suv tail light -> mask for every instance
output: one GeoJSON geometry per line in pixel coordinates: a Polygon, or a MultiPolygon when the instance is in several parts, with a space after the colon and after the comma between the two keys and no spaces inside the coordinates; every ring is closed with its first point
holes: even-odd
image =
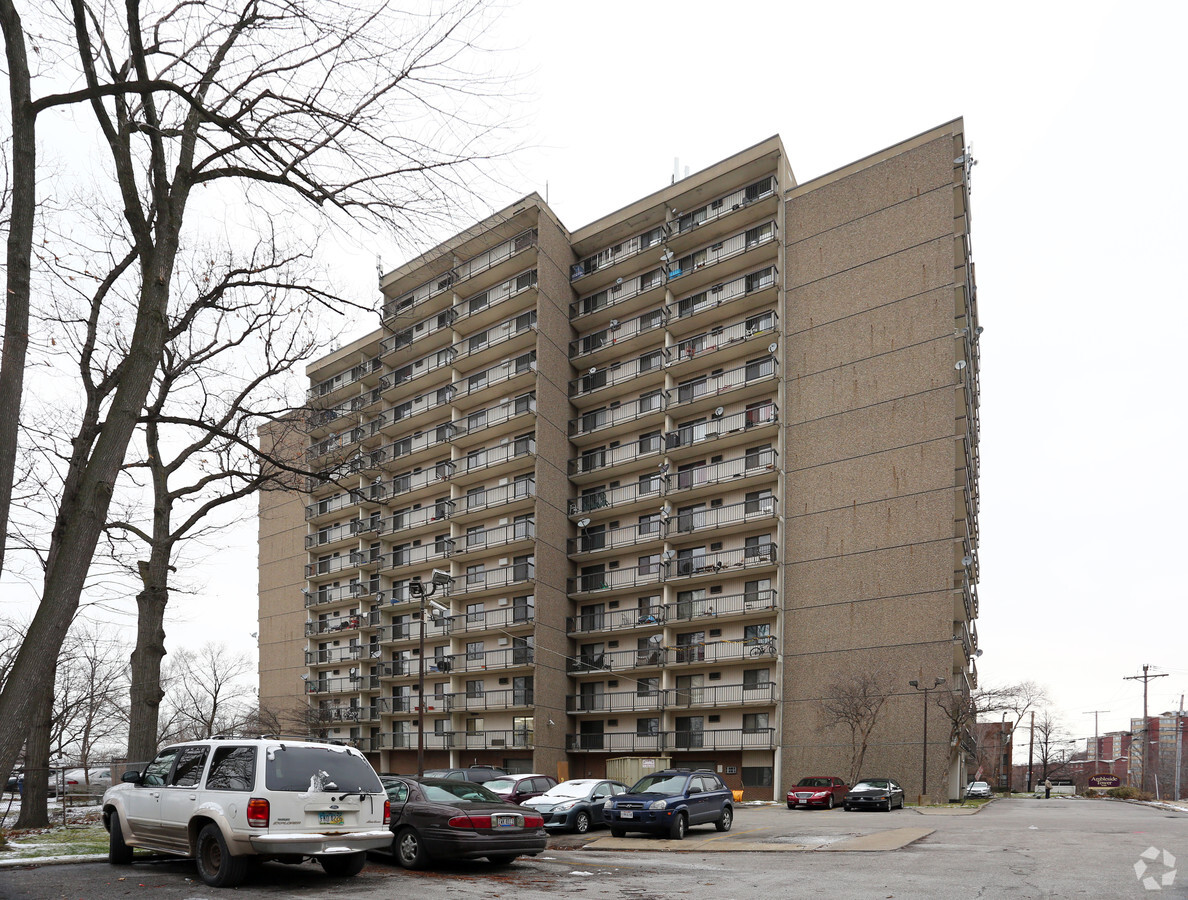
{"type": "Polygon", "coordinates": [[[390,800],[385,800],[383,814],[383,824],[386,826],[390,824],[391,818],[391,805],[390,800]]]}
{"type": "Polygon", "coordinates": [[[270,805],[268,799],[258,798],[253,798],[248,801],[246,812],[248,824],[253,827],[267,827],[270,816],[270,805]]]}

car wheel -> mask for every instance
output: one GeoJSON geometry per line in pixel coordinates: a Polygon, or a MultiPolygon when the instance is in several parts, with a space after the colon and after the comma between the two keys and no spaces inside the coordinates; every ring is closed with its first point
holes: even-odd
{"type": "Polygon", "coordinates": [[[890,797],[887,799],[885,811],[889,812],[892,811],[893,806],[893,802],[890,797]]]}
{"type": "Polygon", "coordinates": [[[611,827],[610,830],[611,836],[617,838],[621,838],[626,836],[626,830],[621,828],[611,827]]]}
{"type": "Polygon", "coordinates": [[[395,839],[395,857],[402,867],[412,870],[424,868],[428,861],[428,856],[419,835],[413,828],[405,827],[398,832],[395,839]]]}
{"type": "Polygon", "coordinates": [[[508,865],[514,862],[517,857],[517,854],[501,854],[488,856],[486,858],[489,863],[494,866],[501,866],[508,865]]]}
{"type": "Polygon", "coordinates": [[[319,857],[318,861],[327,875],[335,877],[351,877],[362,871],[366,862],[366,852],[353,853],[319,857]]]}
{"type": "Polygon", "coordinates": [[[675,817],[670,826],[668,835],[671,840],[683,840],[687,832],[687,816],[683,813],[678,813],[675,817]]]}
{"type": "Polygon", "coordinates": [[[195,856],[199,875],[206,884],[213,887],[232,887],[242,883],[248,872],[249,865],[248,858],[243,856],[236,857],[229,854],[223,835],[216,824],[207,824],[199,833],[195,856]]]}
{"type": "Polygon", "coordinates": [[[852,808],[848,803],[844,803],[843,806],[844,811],[849,812],[852,808]]]}
{"type": "Polygon", "coordinates": [[[825,806],[826,809],[829,810],[833,809],[835,804],[834,799],[831,793],[827,798],[825,806]]]}
{"type": "Polygon", "coordinates": [[[128,865],[132,863],[133,851],[124,841],[118,811],[113,811],[110,818],[109,847],[109,863],[113,865],[128,865]]]}
{"type": "Polygon", "coordinates": [[[719,819],[715,824],[716,830],[720,832],[728,832],[731,828],[733,821],[733,814],[731,806],[725,806],[719,819]]]}
{"type": "Polygon", "coordinates": [[[590,828],[590,817],[588,812],[582,810],[575,815],[573,830],[578,834],[586,834],[590,828]]]}
{"type": "Polygon", "coordinates": [[[795,804],[789,802],[787,803],[787,807],[790,811],[791,810],[795,809],[795,804]]]}

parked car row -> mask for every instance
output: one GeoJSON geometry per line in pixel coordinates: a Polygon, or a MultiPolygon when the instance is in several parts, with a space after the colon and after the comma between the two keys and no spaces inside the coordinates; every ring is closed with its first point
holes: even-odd
{"type": "Polygon", "coordinates": [[[904,804],[904,791],[896,781],[886,778],[871,778],[861,779],[851,787],[837,776],[812,776],[801,779],[787,794],[786,801],[789,809],[816,807],[830,809],[839,804],[847,811],[858,809],[883,809],[888,812],[894,807],[902,808],[904,804]]]}
{"type": "MultiPolygon", "coordinates": [[[[71,795],[101,794],[111,785],[111,768],[104,766],[93,767],[65,769],[51,767],[48,778],[48,796],[55,797],[61,792],[71,795]]],[[[10,775],[5,786],[5,792],[23,793],[25,777],[23,770],[17,770],[10,775]]]]}

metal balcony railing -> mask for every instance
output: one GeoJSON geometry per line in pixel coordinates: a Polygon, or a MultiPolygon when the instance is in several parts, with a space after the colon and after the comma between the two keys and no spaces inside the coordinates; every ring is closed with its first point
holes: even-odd
{"type": "Polygon", "coordinates": [[[469,493],[458,500],[458,513],[468,513],[488,509],[493,506],[500,505],[535,496],[535,477],[527,477],[498,487],[481,490],[469,493]]]}
{"type": "Polygon", "coordinates": [[[686,750],[707,750],[775,749],[775,729],[769,728],[745,729],[740,728],[682,732],[670,731],[642,734],[634,732],[611,732],[600,734],[567,734],[567,750],[572,752],[655,753],[664,752],[678,752],[686,750]]]}
{"type": "Polygon", "coordinates": [[[581,634],[655,627],[668,623],[701,620],[708,618],[726,618],[778,609],[778,594],[774,590],[767,589],[729,595],[687,600],[641,609],[597,612],[568,617],[566,627],[570,634],[581,634]]]}
{"type": "Polygon", "coordinates": [[[379,428],[395,425],[414,416],[437,409],[447,409],[450,405],[450,390],[449,386],[424,393],[412,399],[393,406],[383,412],[379,428]]]}
{"type": "Polygon", "coordinates": [[[470,413],[452,423],[454,427],[454,439],[495,427],[520,416],[536,413],[536,400],[535,393],[531,392],[492,407],[470,413]]]}
{"type": "Polygon", "coordinates": [[[672,231],[674,236],[684,235],[707,223],[711,222],[760,200],[766,199],[774,194],[777,186],[777,181],[774,176],[768,176],[752,184],[715,199],[701,207],[678,217],[672,224],[672,231]]]}
{"type": "Polygon", "coordinates": [[[341,647],[311,650],[305,652],[306,665],[315,665],[333,663],[349,660],[357,660],[361,658],[363,647],[357,643],[346,647],[341,647]]]}
{"type": "Polygon", "coordinates": [[[349,584],[336,587],[324,586],[313,590],[303,589],[302,593],[305,599],[306,608],[313,606],[339,602],[348,599],[353,598],[357,595],[349,584]]]}
{"type": "Polygon", "coordinates": [[[704,375],[678,384],[671,405],[675,409],[692,403],[704,397],[721,397],[743,388],[752,383],[771,379],[777,372],[775,357],[764,357],[715,375],[704,375]]]}
{"type": "Polygon", "coordinates": [[[664,580],[669,581],[676,579],[704,575],[710,575],[737,568],[746,568],[774,564],[776,560],[776,545],[772,541],[750,546],[709,553],[688,555],[680,554],[667,565],[664,580]]]}
{"type": "Polygon", "coordinates": [[[363,565],[366,558],[363,553],[351,552],[318,560],[305,566],[305,578],[311,578],[331,574],[350,568],[357,568],[363,565]]]}
{"type": "Polygon", "coordinates": [[[579,537],[567,539],[567,553],[571,555],[576,554],[598,552],[604,550],[610,550],[664,540],[668,533],[668,528],[658,515],[653,519],[633,525],[610,529],[594,526],[583,529],[579,537]]]}
{"type": "Polygon", "coordinates": [[[622,281],[570,304],[570,319],[576,319],[602,309],[610,308],[634,298],[655,288],[663,286],[665,282],[663,268],[657,267],[649,271],[622,281]]]}
{"type": "Polygon", "coordinates": [[[622,567],[595,573],[587,573],[567,579],[568,593],[581,593],[623,589],[658,583],[663,579],[663,568],[657,553],[655,561],[632,567],[622,567]]]}
{"type": "Polygon", "coordinates": [[[456,360],[461,361],[484,350],[497,346],[535,329],[536,325],[536,311],[524,312],[504,322],[499,323],[481,332],[454,344],[451,348],[455,355],[456,360]]]}
{"type": "Polygon", "coordinates": [[[447,617],[445,630],[450,634],[469,633],[505,629],[534,622],[535,608],[530,605],[513,605],[513,606],[468,613],[447,617]]]}
{"type": "Polygon", "coordinates": [[[454,540],[446,538],[418,546],[410,546],[394,548],[388,553],[382,554],[377,558],[382,569],[400,569],[407,566],[420,565],[447,558],[451,555],[454,549],[454,540]]]}
{"type": "Polygon", "coordinates": [[[455,277],[453,272],[445,272],[420,285],[416,288],[401,295],[385,304],[383,310],[383,318],[386,320],[394,316],[408,317],[414,314],[417,308],[431,299],[445,292],[451,291],[455,277]]]}
{"type": "Polygon", "coordinates": [[[498,466],[511,460],[532,455],[536,452],[535,438],[522,436],[489,448],[482,448],[469,452],[465,458],[458,461],[459,471],[463,474],[470,474],[498,466]]]}
{"type": "Polygon", "coordinates": [[[777,238],[776,222],[772,221],[752,228],[686,254],[670,264],[668,274],[669,283],[700,269],[713,266],[751,250],[770,243],[777,238]]]}
{"type": "Polygon", "coordinates": [[[715,439],[723,435],[742,431],[746,429],[778,422],[778,409],[775,403],[766,403],[741,412],[683,425],[676,430],[664,435],[666,449],[671,450],[689,446],[715,439]]]}
{"type": "Polygon", "coordinates": [[[568,511],[570,516],[579,515],[605,508],[632,503],[642,499],[653,498],[659,499],[664,493],[665,481],[663,475],[658,474],[614,488],[601,488],[585,491],[578,497],[571,498],[568,502],[568,511]]]}
{"type": "Polygon", "coordinates": [[[671,318],[682,320],[773,286],[777,275],[777,267],[769,266],[754,272],[728,280],[680,299],[669,308],[671,318]]]}
{"type": "Polygon", "coordinates": [[[532,350],[513,359],[488,368],[453,383],[450,387],[452,399],[456,402],[486,388],[496,386],[519,375],[536,370],[536,351],[532,350]]]}
{"type": "Polygon", "coordinates": [[[673,354],[673,362],[678,363],[704,356],[748,340],[774,334],[778,325],[778,316],[773,312],[767,312],[724,327],[718,327],[681,341],[677,345],[673,354]]]}
{"type": "Polygon", "coordinates": [[[430,317],[412,326],[401,330],[381,340],[381,356],[385,356],[402,349],[413,346],[418,342],[435,333],[450,330],[455,320],[456,315],[453,310],[445,310],[430,317]]]}
{"type": "Polygon", "coordinates": [[[379,391],[384,392],[403,385],[437,370],[451,366],[454,361],[455,353],[452,348],[446,348],[434,352],[397,368],[380,378],[379,391]]]}
{"type": "Polygon", "coordinates": [[[380,535],[419,527],[433,523],[443,523],[448,520],[455,507],[454,501],[442,499],[420,508],[404,508],[389,515],[378,518],[376,530],[380,535]]]}
{"type": "Polygon", "coordinates": [[[460,282],[489,270],[515,255],[537,245],[537,229],[530,229],[498,245],[490,250],[469,259],[455,267],[453,271],[455,282],[460,282]]]}
{"type": "Polygon", "coordinates": [[[596,368],[569,382],[569,397],[574,398],[589,395],[605,388],[628,382],[643,376],[660,372],[669,359],[667,348],[663,348],[648,351],[635,358],[625,362],[614,362],[600,369],[596,368]]]}
{"type": "Polygon", "coordinates": [[[537,270],[533,269],[515,276],[500,284],[460,301],[453,310],[457,322],[461,323],[482,310],[495,306],[536,286],[537,282],[537,270]]]}
{"type": "Polygon", "coordinates": [[[383,486],[387,495],[395,497],[421,489],[431,485],[440,485],[451,477],[455,468],[454,464],[448,460],[442,460],[427,466],[419,471],[403,473],[395,476],[383,486]]]}
{"type": "Polygon", "coordinates": [[[307,393],[307,401],[312,402],[334,393],[343,388],[361,381],[369,375],[382,370],[382,364],[377,357],[336,374],[311,387],[307,393]]]}
{"type": "Polygon", "coordinates": [[[628,422],[633,422],[654,415],[660,415],[668,406],[668,393],[662,390],[657,390],[636,399],[601,409],[588,411],[569,421],[569,437],[574,437],[587,435],[628,422]]]}
{"type": "Polygon", "coordinates": [[[659,454],[663,445],[660,432],[656,433],[642,436],[637,440],[610,449],[602,448],[585,451],[579,457],[568,460],[568,473],[573,477],[641,459],[659,454]]]}
{"type": "Polygon", "coordinates": [[[447,732],[426,734],[424,746],[428,749],[473,750],[496,749],[532,749],[534,745],[534,734],[532,729],[508,729],[476,732],[447,732]]]}
{"type": "Polygon", "coordinates": [[[534,689],[484,690],[478,691],[463,691],[444,695],[444,709],[451,711],[456,710],[470,712],[515,709],[534,706],[534,689]]]}
{"type": "Polygon", "coordinates": [[[653,247],[659,246],[668,234],[668,227],[664,225],[657,225],[622,242],[613,245],[585,258],[571,268],[571,282],[577,281],[598,270],[626,260],[653,247]]]}
{"type": "Polygon", "coordinates": [[[509,648],[485,651],[467,652],[445,655],[434,660],[438,672],[467,673],[504,669],[533,665],[535,661],[534,647],[516,646],[509,648]]]}
{"type": "Polygon", "coordinates": [[[727,483],[732,479],[774,470],[778,456],[774,448],[753,452],[714,464],[701,465],[665,475],[666,494],[689,490],[705,485],[727,483]]]}
{"type": "Polygon", "coordinates": [[[667,523],[669,535],[689,534],[707,529],[717,529],[736,524],[772,518],[776,517],[777,503],[775,496],[764,496],[752,500],[716,507],[702,507],[678,509],[676,513],[667,523]]]}
{"type": "Polygon", "coordinates": [[[528,519],[489,529],[484,528],[468,529],[466,535],[459,538],[453,550],[455,554],[459,553],[484,551],[522,541],[533,540],[536,534],[534,520],[528,519]]]}
{"type": "Polygon", "coordinates": [[[454,433],[453,423],[443,422],[393,442],[374,452],[382,455],[378,462],[394,461],[435,447],[448,445],[454,433]]]}
{"type": "Polygon", "coordinates": [[[775,682],[763,682],[751,684],[740,683],[681,689],[658,689],[570,695],[567,699],[567,711],[576,713],[591,712],[606,712],[611,713],[706,706],[770,705],[776,701],[775,682]]]}
{"type": "Polygon", "coordinates": [[[569,345],[569,359],[576,361],[605,347],[619,345],[643,334],[649,333],[664,325],[667,319],[666,309],[658,308],[643,313],[624,322],[613,320],[607,327],[571,341],[569,345]]]}
{"type": "MultiPolygon", "coordinates": [[[[320,529],[305,536],[305,546],[307,550],[354,537],[356,533],[352,522],[320,529]]],[[[353,506],[354,502],[349,496],[343,495],[344,502],[339,508],[353,506]]],[[[309,507],[307,507],[307,518],[311,517],[309,513],[309,507]]]]}
{"type": "Polygon", "coordinates": [[[533,562],[515,564],[477,572],[468,572],[461,578],[455,579],[453,590],[455,594],[467,594],[529,582],[535,579],[535,567],[533,562]]]}

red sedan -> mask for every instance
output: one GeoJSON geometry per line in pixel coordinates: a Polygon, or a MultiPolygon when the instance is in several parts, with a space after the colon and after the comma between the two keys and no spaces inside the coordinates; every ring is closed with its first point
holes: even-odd
{"type": "Polygon", "coordinates": [[[787,794],[787,805],[789,809],[804,808],[815,806],[830,809],[843,802],[849,787],[841,778],[827,776],[804,777],[787,794]]]}

